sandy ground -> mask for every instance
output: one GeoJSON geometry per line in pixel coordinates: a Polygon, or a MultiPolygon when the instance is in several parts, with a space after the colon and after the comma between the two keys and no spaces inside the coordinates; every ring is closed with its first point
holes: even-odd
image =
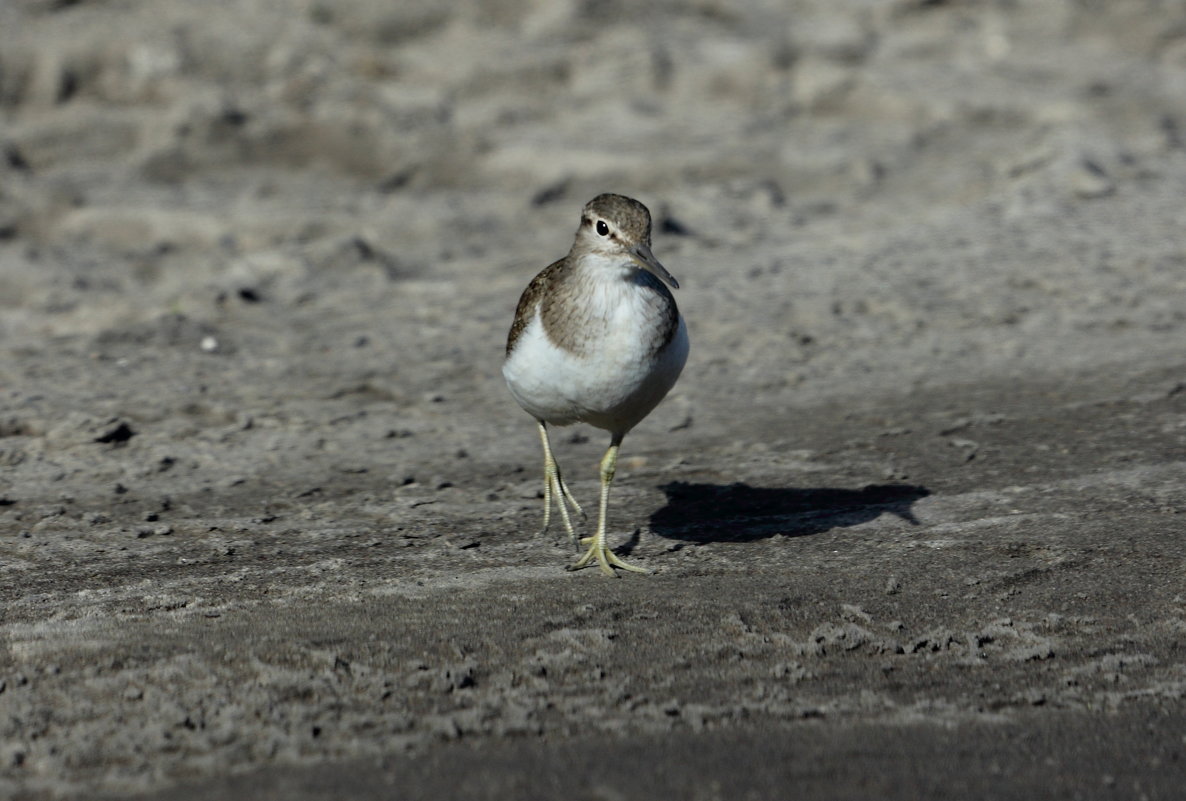
{"type": "MultiPolygon", "coordinates": [[[[1148,0],[991,2],[503,0],[465,3],[284,0],[6,0],[0,12],[0,797],[21,799],[142,798],[1178,798],[1186,780],[1186,4],[1148,0]],[[679,279],[693,355],[672,396],[625,441],[611,511],[614,543],[655,575],[617,578],[563,570],[574,554],[558,531],[540,537],[540,457],[533,423],[507,395],[498,370],[510,314],[526,281],[569,247],[581,204],[602,190],[638,196],[656,215],[655,252],[679,279]]],[[[592,504],[604,433],[575,427],[553,437],[574,493],[592,504]]]]}

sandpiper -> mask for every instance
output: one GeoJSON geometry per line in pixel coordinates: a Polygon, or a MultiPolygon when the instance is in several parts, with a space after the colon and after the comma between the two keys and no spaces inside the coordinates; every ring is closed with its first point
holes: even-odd
{"type": "Polygon", "coordinates": [[[548,526],[554,497],[567,532],[576,544],[590,546],[570,569],[580,569],[596,562],[604,574],[615,575],[613,566],[643,574],[651,571],[622,561],[606,544],[606,512],[619,447],[625,435],[653,410],[674,385],[685,364],[689,348],[686,326],[668,286],[678,289],[678,282],[651,253],[651,214],[641,202],[618,194],[602,194],[585,204],[573,245],[567,256],[548,266],[531,281],[519,300],[508,337],[503,373],[514,399],[537,420],[544,456],[544,532],[548,526]],[[600,464],[600,502],[596,535],[578,540],[566,504],[584,514],[566,486],[549,444],[547,425],[563,426],[581,421],[610,432],[610,444],[600,464]]]}

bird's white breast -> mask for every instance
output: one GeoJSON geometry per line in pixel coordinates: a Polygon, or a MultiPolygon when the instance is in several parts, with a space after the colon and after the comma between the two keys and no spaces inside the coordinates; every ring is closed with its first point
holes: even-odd
{"type": "Polygon", "coordinates": [[[559,347],[548,337],[538,307],[504,364],[503,372],[513,396],[526,411],[549,424],[564,425],[578,421],[623,434],[639,422],[662,400],[680,375],[688,354],[688,334],[681,316],[675,334],[664,346],[659,338],[665,334],[665,314],[652,289],[624,279],[625,269],[591,270],[573,320],[589,338],[579,353],[559,347]]]}

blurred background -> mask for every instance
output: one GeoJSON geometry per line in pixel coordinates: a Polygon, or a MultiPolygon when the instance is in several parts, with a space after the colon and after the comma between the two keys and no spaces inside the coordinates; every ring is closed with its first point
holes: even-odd
{"type": "MultiPolygon", "coordinates": [[[[1016,329],[1108,325],[1118,302],[1163,326],[1181,323],[1159,298],[1182,287],[1158,250],[1119,266],[1085,258],[1098,243],[1078,242],[1095,223],[1065,221],[1095,201],[1180,169],[1186,122],[1186,4],[1151,0],[991,2],[917,0],[764,2],[563,0],[433,2],[6,0],[0,17],[0,336],[90,333],[176,313],[215,325],[211,296],[289,305],[330,294],[352,265],[376,273],[364,296],[396,304],[381,281],[430,277],[500,292],[464,310],[485,322],[469,334],[499,338],[520,284],[567,249],[579,205],[599,191],[624,191],[651,204],[664,257],[691,290],[685,303],[736,355],[761,362],[772,343],[753,338],[749,304],[778,332],[779,372],[796,381],[831,379],[818,354],[876,345],[862,365],[876,371],[888,346],[909,346],[925,329],[981,327],[996,342],[1013,341],[1016,329]],[[1115,269],[1142,283],[1139,294],[1115,269]]],[[[1018,344],[1003,347],[1002,364],[1024,356],[1018,344]]],[[[941,336],[922,351],[945,350],[941,336]]]]}

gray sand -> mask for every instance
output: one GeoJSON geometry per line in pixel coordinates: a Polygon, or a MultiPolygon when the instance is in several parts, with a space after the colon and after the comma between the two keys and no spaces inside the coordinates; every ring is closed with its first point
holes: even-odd
{"type": "MultiPolygon", "coordinates": [[[[1186,781],[1186,9],[1180,2],[792,2],[319,2],[312,0],[7,0],[0,14],[0,798],[150,798],[1177,798],[1186,781]],[[517,294],[536,271],[567,251],[582,203],[603,190],[638,196],[656,215],[655,253],[679,279],[693,355],[673,395],[624,442],[611,508],[612,542],[655,576],[565,572],[574,555],[560,528],[540,537],[540,457],[533,422],[509,399],[498,370],[517,294]]],[[[559,429],[552,440],[575,495],[592,506],[604,432],[559,429]]]]}

